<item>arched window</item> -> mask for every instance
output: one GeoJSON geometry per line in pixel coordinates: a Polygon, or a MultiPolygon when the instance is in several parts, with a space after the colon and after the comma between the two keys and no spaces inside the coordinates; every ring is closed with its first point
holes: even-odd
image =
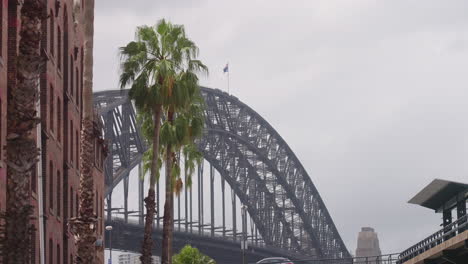
{"type": "Polygon", "coordinates": [[[76,141],[75,139],[76,145],[75,151],[76,153],[76,166],[77,168],[75,169],[79,170],[79,164],[80,160],[79,151],[79,143],[80,139],[79,134],[77,129],[76,134],[76,141]]]}
{"type": "Polygon", "coordinates": [[[98,203],[99,192],[97,191],[96,190],[95,205],[95,212],[97,216],[99,216],[99,212],[98,203]]]}
{"type": "Polygon", "coordinates": [[[74,215],[74,196],[73,189],[71,186],[70,193],[70,217],[73,217],[74,215]]]}
{"type": "Polygon", "coordinates": [[[61,182],[61,174],[59,170],[57,170],[57,216],[60,216],[61,214],[61,199],[62,201],[61,192],[61,187],[62,189],[61,182]]]}
{"type": "Polygon", "coordinates": [[[50,47],[49,45],[49,50],[51,55],[54,55],[54,45],[55,45],[54,41],[55,37],[54,33],[55,29],[54,20],[54,13],[51,9],[50,12],[50,22],[49,27],[50,25],[49,34],[50,39],[49,41],[50,47]]]}
{"type": "Polygon", "coordinates": [[[58,41],[57,50],[57,63],[58,69],[61,69],[62,59],[62,33],[60,27],[58,27],[57,30],[57,43],[58,41]]]}
{"type": "Polygon", "coordinates": [[[57,137],[59,142],[61,142],[62,132],[62,107],[60,98],[57,98],[57,137]]]}
{"type": "Polygon", "coordinates": [[[30,241],[31,245],[31,261],[30,263],[34,264],[36,263],[35,258],[36,260],[36,229],[34,225],[32,225],[30,241]]]}
{"type": "Polygon", "coordinates": [[[55,102],[54,93],[54,88],[51,84],[50,86],[50,92],[49,105],[49,109],[50,115],[49,113],[50,121],[50,131],[53,132],[54,130],[54,114],[55,116],[54,109],[54,100],[55,102]]]}
{"type": "Polygon", "coordinates": [[[36,165],[33,165],[33,167],[31,175],[31,188],[34,193],[37,193],[37,169],[36,165]]]}
{"type": "Polygon", "coordinates": [[[73,57],[74,56],[70,55],[70,96],[74,97],[73,96],[75,92],[74,89],[74,70],[73,61],[73,57]]]}
{"type": "Polygon", "coordinates": [[[60,264],[61,262],[60,256],[61,254],[60,250],[60,246],[58,243],[57,245],[57,249],[56,256],[57,256],[56,260],[57,262],[55,263],[60,264]]]}
{"type": "Polygon", "coordinates": [[[54,169],[53,163],[51,160],[49,163],[49,206],[52,211],[54,208],[54,197],[53,193],[54,185],[53,186],[54,180],[52,179],[54,179],[53,175],[54,169]]]}
{"type": "Polygon", "coordinates": [[[73,155],[74,155],[73,145],[74,147],[73,133],[74,135],[73,123],[71,119],[70,122],[70,152],[70,164],[73,164],[74,159],[73,155]]]}
{"type": "Polygon", "coordinates": [[[75,210],[76,211],[75,214],[78,218],[79,215],[79,211],[78,213],[79,209],[79,197],[77,192],[75,202],[76,203],[75,210]]]}
{"type": "Polygon", "coordinates": [[[78,68],[75,69],[76,81],[76,85],[75,83],[76,89],[76,96],[75,94],[76,98],[77,105],[79,108],[80,102],[80,96],[81,90],[80,92],[79,77],[80,76],[79,73],[78,68]]]}
{"type": "Polygon", "coordinates": [[[49,264],[54,264],[53,257],[54,259],[53,250],[53,243],[52,239],[49,239],[49,264]]]}

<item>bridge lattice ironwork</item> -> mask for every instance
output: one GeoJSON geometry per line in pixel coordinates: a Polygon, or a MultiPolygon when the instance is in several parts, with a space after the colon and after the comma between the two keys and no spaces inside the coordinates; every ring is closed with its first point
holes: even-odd
{"type": "MultiPolygon", "coordinates": [[[[284,140],[269,123],[251,108],[233,96],[216,89],[202,88],[202,92],[205,102],[206,128],[203,136],[198,145],[206,160],[222,177],[229,185],[242,204],[246,205],[249,213],[264,243],[268,246],[280,248],[303,255],[332,258],[345,258],[350,256],[320,195],[303,166],[284,140]]],[[[128,97],[128,91],[123,90],[95,92],[96,109],[104,124],[104,134],[109,143],[109,155],[105,165],[106,183],[106,195],[110,196],[115,186],[123,179],[125,196],[128,196],[128,177],[131,170],[141,162],[141,157],[148,147],[143,139],[136,121],[135,110],[128,97]]],[[[141,196],[139,209],[143,210],[141,196]]],[[[108,198],[108,208],[112,208],[108,198]]],[[[187,218],[185,222],[187,228],[189,222],[187,218]]],[[[236,231],[234,227],[233,235],[235,239],[236,231]]],[[[212,234],[216,227],[212,226],[212,234]]]]}

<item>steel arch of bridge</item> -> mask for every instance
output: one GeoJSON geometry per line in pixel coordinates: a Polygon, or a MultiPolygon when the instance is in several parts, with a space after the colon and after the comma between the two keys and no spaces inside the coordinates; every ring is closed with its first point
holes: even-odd
{"type": "MultiPolygon", "coordinates": [[[[319,257],[342,258],[350,256],[321,197],[301,163],[286,143],[271,125],[252,109],[235,97],[216,89],[202,88],[202,92],[206,105],[206,127],[204,135],[198,144],[206,160],[216,169],[232,188],[243,204],[247,205],[250,215],[254,221],[263,240],[268,245],[307,255],[314,255],[319,257]]],[[[133,106],[129,100],[127,90],[101,91],[94,94],[96,108],[104,123],[105,137],[109,142],[109,155],[105,165],[106,183],[106,196],[123,178],[125,191],[128,192],[128,173],[141,161],[141,157],[147,147],[139,131],[133,106]]]]}

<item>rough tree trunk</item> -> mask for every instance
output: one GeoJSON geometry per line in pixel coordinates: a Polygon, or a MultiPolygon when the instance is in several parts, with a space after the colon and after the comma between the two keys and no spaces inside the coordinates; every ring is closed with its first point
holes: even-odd
{"type": "Polygon", "coordinates": [[[8,88],[8,104],[6,160],[7,166],[7,210],[3,216],[5,226],[3,230],[2,244],[3,264],[24,264],[29,263],[31,250],[31,232],[33,228],[30,222],[34,208],[30,204],[30,181],[37,163],[39,154],[34,133],[39,120],[37,116],[36,105],[39,95],[39,76],[45,61],[39,51],[42,36],[41,25],[46,13],[45,5],[41,1],[33,0],[25,0],[21,9],[21,21],[19,50],[15,75],[16,81],[8,88]]]}
{"type": "Polygon", "coordinates": [[[156,208],[155,207],[155,194],[156,176],[158,168],[157,164],[159,155],[159,139],[161,123],[161,119],[162,109],[160,105],[156,105],[154,112],[154,124],[153,147],[153,154],[151,167],[150,184],[148,192],[148,196],[144,199],[145,203],[146,211],[144,233],[144,238],[142,246],[142,254],[140,258],[142,264],[152,264],[152,249],[153,245],[152,234],[153,225],[156,208]]]}
{"type": "MultiPolygon", "coordinates": [[[[172,259],[173,225],[173,209],[174,205],[173,200],[173,196],[172,175],[171,177],[172,169],[172,165],[174,161],[174,154],[171,150],[171,145],[168,145],[166,151],[166,164],[165,171],[166,175],[165,198],[166,198],[164,207],[163,228],[162,254],[161,256],[162,264],[172,264],[172,259]]],[[[168,115],[168,121],[172,123],[174,113],[170,112],[168,115]]]]}
{"type": "Polygon", "coordinates": [[[79,199],[79,212],[78,216],[70,221],[72,230],[76,237],[77,254],[75,259],[75,263],[80,264],[86,264],[95,263],[96,251],[95,243],[96,239],[95,231],[97,223],[97,218],[93,211],[94,197],[94,181],[93,176],[94,152],[94,145],[95,133],[94,127],[93,90],[93,46],[94,24],[94,0],[87,0],[84,9],[84,35],[85,39],[84,46],[84,65],[83,76],[84,80],[83,97],[83,115],[81,137],[80,176],[79,199]]]}

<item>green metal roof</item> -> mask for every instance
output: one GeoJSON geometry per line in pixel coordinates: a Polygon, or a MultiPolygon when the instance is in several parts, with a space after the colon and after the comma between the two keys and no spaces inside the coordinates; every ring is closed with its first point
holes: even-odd
{"type": "Polygon", "coordinates": [[[466,200],[468,196],[468,184],[455,182],[444,180],[439,179],[435,179],[415,196],[409,201],[409,203],[418,205],[438,211],[440,211],[445,208],[446,209],[453,208],[456,204],[458,196],[458,200],[462,199],[466,200]]]}

